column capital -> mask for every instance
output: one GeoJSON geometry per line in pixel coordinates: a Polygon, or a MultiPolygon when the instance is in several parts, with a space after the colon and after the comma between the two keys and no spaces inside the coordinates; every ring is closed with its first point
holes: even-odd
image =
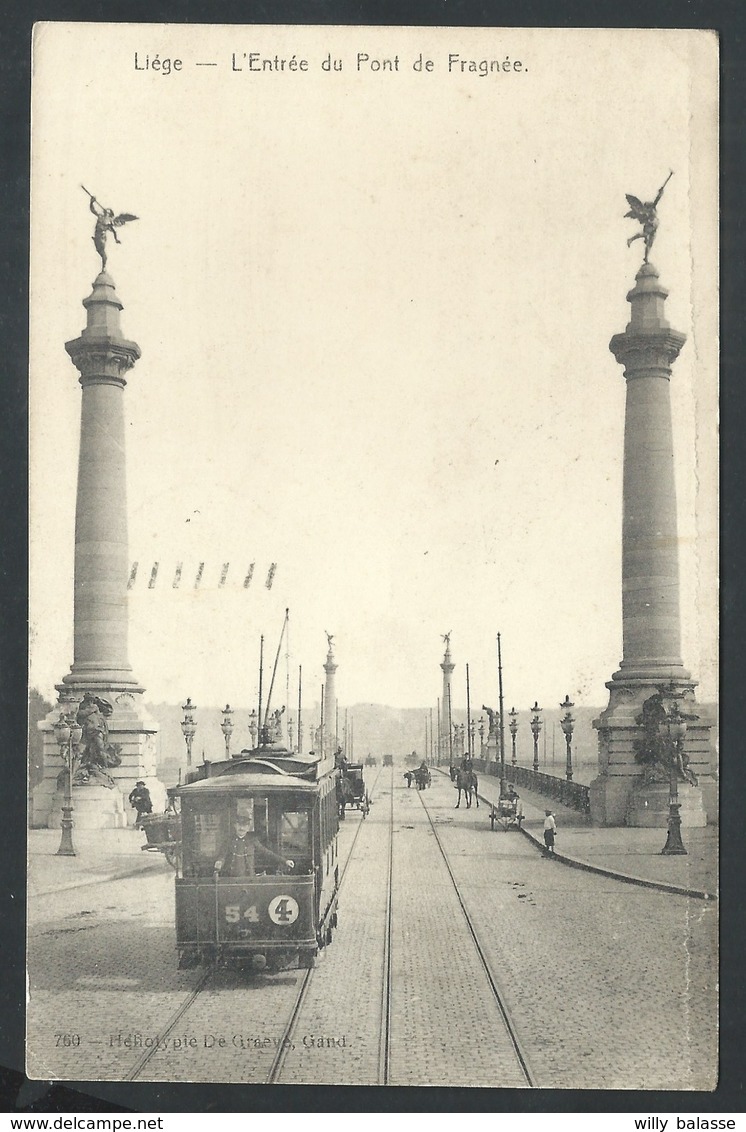
{"type": "Polygon", "coordinates": [[[66,351],[80,373],[80,382],[83,387],[93,384],[110,384],[124,387],[126,383],[124,375],[142,355],[138,344],[123,337],[120,325],[120,315],[123,305],[116,293],[114,282],[107,273],[101,272],[94,281],[92,293],[82,302],[87,312],[87,325],[79,337],[64,344],[66,351]]]}
{"type": "Polygon", "coordinates": [[[670,329],[661,329],[652,333],[642,333],[630,332],[629,326],[626,331],[612,337],[609,346],[618,363],[625,367],[624,375],[627,380],[647,376],[657,376],[670,379],[671,366],[678,356],[686,340],[686,334],[670,329]]]}

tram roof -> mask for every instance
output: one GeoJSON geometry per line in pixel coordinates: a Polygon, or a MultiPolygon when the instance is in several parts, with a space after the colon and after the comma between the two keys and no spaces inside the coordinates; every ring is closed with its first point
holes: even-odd
{"type": "Polygon", "coordinates": [[[245,770],[237,773],[218,775],[181,786],[174,792],[180,797],[241,794],[247,792],[268,794],[277,793],[285,793],[289,790],[310,794],[317,793],[319,786],[319,781],[303,779],[293,775],[285,774],[272,775],[245,770]]]}
{"type": "Polygon", "coordinates": [[[313,792],[320,781],[328,776],[334,768],[333,759],[311,755],[301,755],[279,747],[266,746],[250,751],[245,751],[231,760],[218,763],[205,763],[199,770],[199,777],[179,787],[174,791],[178,796],[209,793],[233,793],[247,790],[268,792],[295,789],[305,792],[313,792]]]}

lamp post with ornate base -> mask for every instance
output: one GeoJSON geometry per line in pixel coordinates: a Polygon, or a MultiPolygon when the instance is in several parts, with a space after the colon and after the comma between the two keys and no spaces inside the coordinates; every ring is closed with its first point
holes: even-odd
{"type": "Polygon", "coordinates": [[[513,706],[508,714],[510,718],[509,727],[511,733],[512,749],[511,761],[513,766],[515,766],[517,761],[516,750],[516,740],[518,728],[517,715],[515,708],[513,706]]]}
{"type": "Polygon", "coordinates": [[[572,738],[575,720],[572,716],[571,710],[575,705],[569,701],[569,696],[567,693],[565,699],[559,706],[565,713],[560,722],[565,737],[566,745],[566,779],[571,782],[573,777],[572,756],[572,738]]]}
{"type": "Polygon", "coordinates": [[[74,770],[73,766],[75,753],[82,736],[82,728],[78,725],[74,716],[65,716],[61,714],[58,722],[53,725],[56,740],[65,764],[65,800],[62,807],[61,832],[60,844],[56,855],[65,856],[76,856],[72,835],[74,825],[72,791],[74,770]]]}
{"type": "Polygon", "coordinates": [[[539,708],[538,699],[530,710],[534,713],[531,719],[530,724],[531,730],[533,734],[534,751],[533,762],[533,771],[539,772],[539,762],[538,743],[539,737],[542,727],[542,722],[539,714],[543,709],[539,708]]]}
{"type": "Polygon", "coordinates": [[[188,697],[182,709],[185,713],[184,718],[181,723],[182,732],[185,740],[187,751],[187,768],[191,768],[192,756],[192,746],[197,727],[196,721],[194,720],[193,713],[197,708],[188,697]]]}
{"type": "Polygon", "coordinates": [[[230,752],[231,736],[234,728],[234,724],[232,718],[233,712],[228,703],[222,712],[223,720],[220,725],[224,735],[226,751],[226,759],[230,758],[230,752]]]}
{"type": "Polygon", "coordinates": [[[674,701],[668,713],[664,715],[659,724],[659,731],[666,744],[670,770],[668,831],[666,843],[661,853],[665,855],[687,855],[681,836],[681,825],[680,806],[678,798],[678,769],[680,757],[681,744],[686,734],[687,723],[679,708],[678,702],[674,701]]]}

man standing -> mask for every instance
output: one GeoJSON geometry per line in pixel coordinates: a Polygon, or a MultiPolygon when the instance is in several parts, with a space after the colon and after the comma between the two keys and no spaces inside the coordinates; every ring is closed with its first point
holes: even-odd
{"type": "Polygon", "coordinates": [[[138,780],[135,786],[129,795],[129,802],[137,811],[137,818],[135,824],[135,828],[139,827],[144,816],[152,813],[152,802],[150,794],[145,784],[142,780],[138,780]]]}
{"type": "Polygon", "coordinates": [[[556,831],[557,828],[553,813],[550,809],[545,809],[544,834],[545,849],[543,855],[546,857],[555,856],[554,847],[556,831]]]}
{"type": "Polygon", "coordinates": [[[294,868],[294,861],[283,857],[271,850],[261,842],[255,831],[253,813],[237,813],[234,823],[232,836],[226,854],[215,862],[214,869],[215,874],[230,877],[253,876],[267,867],[280,866],[289,869],[294,868]]]}

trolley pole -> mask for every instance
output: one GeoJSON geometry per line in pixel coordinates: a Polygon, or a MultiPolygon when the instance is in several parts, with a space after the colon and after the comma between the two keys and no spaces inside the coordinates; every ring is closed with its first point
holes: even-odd
{"type": "Polygon", "coordinates": [[[472,758],[472,746],[471,725],[470,702],[469,666],[467,662],[466,667],[466,685],[467,707],[467,754],[470,762],[472,758]]]}
{"type": "Polygon", "coordinates": [[[501,651],[501,635],[498,631],[497,638],[498,672],[499,698],[499,734],[500,756],[500,794],[501,798],[506,792],[505,773],[505,748],[504,725],[503,683],[502,674],[501,651]]]}
{"type": "Polygon", "coordinates": [[[298,687],[298,708],[297,731],[298,754],[302,754],[303,749],[302,744],[302,666],[299,666],[298,687]]]}

